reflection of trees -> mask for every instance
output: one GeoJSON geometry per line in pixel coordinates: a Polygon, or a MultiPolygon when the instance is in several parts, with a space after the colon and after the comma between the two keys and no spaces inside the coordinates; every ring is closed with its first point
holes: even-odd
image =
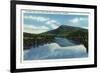
{"type": "Polygon", "coordinates": [[[60,37],[70,39],[76,41],[77,41],[81,44],[85,44],[84,45],[87,49],[88,52],[88,32],[84,32],[80,30],[81,31],[77,31],[73,33],[71,33],[68,35],[69,34],[65,34],[59,35],[61,34],[56,35],[52,34],[41,34],[37,35],[31,34],[32,35],[27,34],[29,35],[25,34],[24,37],[24,45],[23,43],[24,49],[29,49],[31,47],[37,47],[45,44],[48,43],[54,42],[55,37],[60,37]]]}
{"type": "Polygon", "coordinates": [[[54,41],[54,36],[44,35],[39,35],[37,36],[32,36],[31,38],[29,37],[24,37],[24,42],[23,46],[24,44],[24,49],[27,49],[31,47],[39,47],[37,46],[43,45],[47,43],[50,43],[54,41]]]}
{"type": "Polygon", "coordinates": [[[65,37],[79,42],[82,44],[84,44],[84,45],[87,49],[88,52],[88,32],[87,32],[77,31],[79,32],[74,32],[74,34],[71,34],[65,37]]]}

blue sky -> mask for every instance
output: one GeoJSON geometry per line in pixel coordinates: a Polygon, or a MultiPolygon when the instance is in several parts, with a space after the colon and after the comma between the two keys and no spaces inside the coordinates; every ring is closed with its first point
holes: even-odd
{"type": "Polygon", "coordinates": [[[68,14],[58,14],[54,13],[56,14],[46,13],[47,14],[41,13],[33,13],[28,12],[24,13],[24,19],[23,17],[24,21],[24,31],[27,32],[33,33],[31,32],[36,33],[38,33],[36,34],[51,30],[55,29],[62,25],[66,25],[75,27],[79,27],[87,29],[88,27],[88,15],[82,15],[68,14]]]}

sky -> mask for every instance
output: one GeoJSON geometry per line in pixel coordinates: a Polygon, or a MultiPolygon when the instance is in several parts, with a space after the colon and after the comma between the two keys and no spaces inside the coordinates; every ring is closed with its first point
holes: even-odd
{"type": "Polygon", "coordinates": [[[66,25],[75,27],[79,27],[83,28],[88,29],[88,15],[82,15],[80,12],[80,15],[72,14],[64,14],[62,11],[63,14],[58,13],[54,12],[54,14],[49,12],[47,13],[45,13],[41,12],[43,13],[38,13],[37,11],[37,13],[33,11],[34,12],[28,12],[30,11],[23,13],[23,17],[24,27],[24,32],[33,33],[37,34],[48,31],[55,29],[62,25],[66,25]]]}

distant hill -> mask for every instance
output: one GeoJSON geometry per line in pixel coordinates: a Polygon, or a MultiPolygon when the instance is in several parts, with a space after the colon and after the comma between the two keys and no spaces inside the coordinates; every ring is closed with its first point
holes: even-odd
{"type": "MultiPolygon", "coordinates": [[[[83,45],[88,49],[88,29],[84,29],[79,27],[75,27],[64,25],[62,25],[56,29],[43,33],[41,34],[50,35],[55,35],[57,37],[61,37],[73,40],[73,41],[77,41],[81,43],[81,44],[85,44],[83,45]]],[[[87,51],[88,51],[89,50],[87,50],[87,51]]]]}
{"type": "Polygon", "coordinates": [[[62,25],[56,29],[52,30],[42,33],[42,34],[46,34],[50,35],[48,34],[55,35],[65,35],[66,36],[71,34],[72,33],[78,32],[79,31],[83,33],[87,33],[88,31],[89,30],[78,27],[75,27],[64,25],[62,25]]]}
{"type": "Polygon", "coordinates": [[[85,34],[83,33],[88,33],[88,31],[89,30],[78,27],[75,27],[64,25],[59,26],[57,29],[56,29],[48,31],[43,33],[37,34],[35,34],[24,32],[24,36],[28,36],[37,35],[55,35],[58,36],[56,35],[62,36],[60,35],[64,36],[63,35],[67,36],[75,33],[75,34],[79,32],[82,34],[82,33],[85,34]]]}

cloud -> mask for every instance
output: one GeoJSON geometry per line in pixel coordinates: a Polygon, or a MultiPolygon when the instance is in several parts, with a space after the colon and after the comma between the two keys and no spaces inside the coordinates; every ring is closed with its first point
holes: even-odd
{"type": "Polygon", "coordinates": [[[36,28],[31,25],[27,24],[27,26],[25,23],[24,28],[25,28],[31,29],[36,28]]]}
{"type": "Polygon", "coordinates": [[[30,32],[30,33],[41,33],[44,32],[58,28],[59,27],[59,23],[55,20],[46,17],[42,17],[42,16],[25,16],[24,18],[26,19],[30,19],[33,20],[33,23],[29,23],[28,25],[27,23],[24,23],[24,30],[25,30],[25,32],[30,32]],[[41,31],[39,31],[40,29],[41,31]],[[33,30],[35,30],[33,31],[33,30]],[[37,23],[36,23],[37,22],[37,23]],[[36,31],[37,30],[37,31],[36,31]],[[34,31],[35,31],[35,32],[34,31]]]}
{"type": "Polygon", "coordinates": [[[49,28],[48,27],[44,25],[45,26],[41,26],[38,28],[43,29],[49,30],[49,28]]]}
{"type": "Polygon", "coordinates": [[[84,17],[78,17],[74,18],[68,21],[70,22],[70,26],[74,26],[79,27],[86,29],[88,29],[87,22],[88,18],[84,17]]]}
{"type": "Polygon", "coordinates": [[[59,23],[57,21],[53,20],[50,20],[45,23],[45,24],[51,28],[51,29],[55,29],[59,27],[59,23]]]}
{"type": "Polygon", "coordinates": [[[78,18],[74,18],[70,20],[71,23],[76,24],[80,23],[80,19],[78,18]]]}
{"type": "MultiPolygon", "coordinates": [[[[55,29],[58,28],[58,25],[59,23],[55,20],[46,17],[42,17],[42,16],[24,16],[25,19],[31,19],[31,20],[34,20],[33,24],[30,24],[33,25],[34,24],[34,22],[38,22],[38,24],[37,25],[39,24],[40,25],[39,23],[41,23],[41,26],[36,26],[35,24],[34,26],[31,26],[32,28],[34,28],[34,29],[48,29],[49,30],[49,29],[55,29]],[[41,22],[42,22],[42,23],[41,22]]],[[[28,26],[29,27],[29,26],[28,26]]]]}
{"type": "Polygon", "coordinates": [[[26,24],[24,26],[24,32],[37,34],[45,32],[50,28],[48,28],[44,26],[37,27],[32,25],[26,24]]]}
{"type": "Polygon", "coordinates": [[[59,27],[60,26],[54,25],[56,24],[52,24],[50,25],[52,29],[55,29],[59,27]]]}
{"type": "Polygon", "coordinates": [[[24,16],[25,19],[30,19],[35,20],[41,22],[43,22],[49,20],[49,18],[40,16],[24,16]]]}
{"type": "Polygon", "coordinates": [[[55,29],[59,27],[57,21],[53,20],[49,20],[49,21],[44,22],[44,24],[40,26],[38,26],[31,24],[24,24],[24,32],[32,33],[37,34],[45,32],[51,30],[55,29]]]}
{"type": "Polygon", "coordinates": [[[56,23],[58,22],[54,20],[50,20],[45,23],[48,24],[56,23]]]}
{"type": "Polygon", "coordinates": [[[79,21],[89,20],[86,18],[81,18],[83,17],[79,18],[81,20],[79,21]]]}
{"type": "Polygon", "coordinates": [[[26,24],[25,23],[24,28],[29,29],[36,29],[39,30],[37,29],[49,30],[49,28],[44,25],[38,27],[34,25],[26,24]]]}
{"type": "Polygon", "coordinates": [[[74,24],[79,24],[81,20],[82,21],[85,21],[89,19],[82,17],[78,18],[74,18],[69,21],[74,24]]]}
{"type": "Polygon", "coordinates": [[[88,27],[87,27],[83,27],[81,28],[88,29],[88,27]]]}

